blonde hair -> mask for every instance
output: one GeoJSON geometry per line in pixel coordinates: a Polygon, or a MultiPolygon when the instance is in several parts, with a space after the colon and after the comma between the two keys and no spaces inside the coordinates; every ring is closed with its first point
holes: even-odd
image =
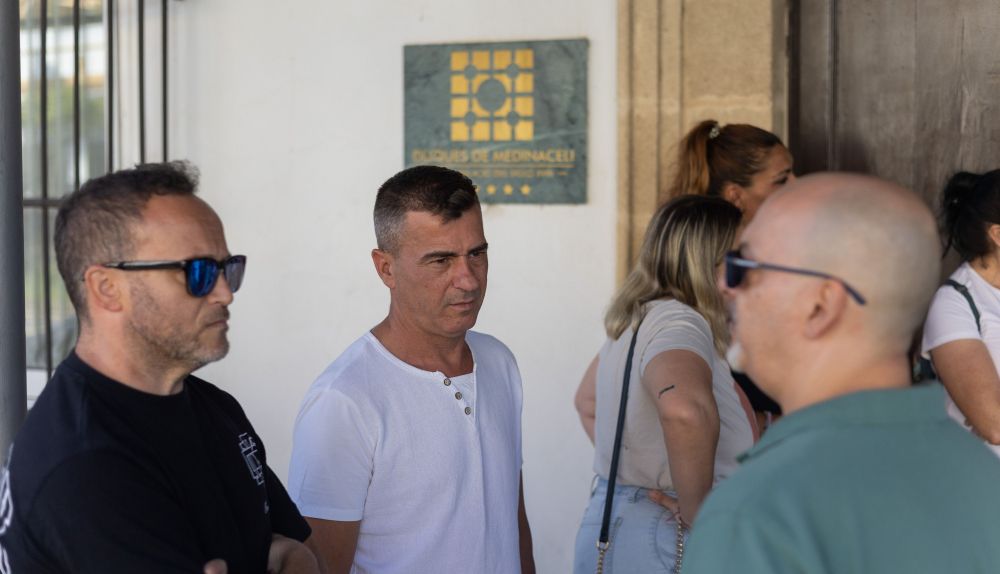
{"type": "Polygon", "coordinates": [[[764,168],[767,153],[776,146],[783,146],[782,141],[773,133],[748,124],[730,124],[722,126],[715,120],[709,119],[696,124],[680,142],[677,163],[677,173],[671,186],[667,190],[666,197],[672,198],[687,194],[719,196],[725,184],[730,182],[745,187],[749,187],[753,176],[764,168]]]}
{"type": "Polygon", "coordinates": [[[659,208],[647,228],[638,260],[622,286],[615,295],[605,316],[605,329],[610,338],[617,339],[629,328],[635,328],[645,315],[647,303],[656,299],[671,298],[691,307],[705,318],[710,327],[716,349],[723,355],[728,345],[729,337],[721,295],[716,286],[716,269],[733,243],[741,218],[741,213],[736,207],[720,198],[686,195],[674,199],[659,208]]]}

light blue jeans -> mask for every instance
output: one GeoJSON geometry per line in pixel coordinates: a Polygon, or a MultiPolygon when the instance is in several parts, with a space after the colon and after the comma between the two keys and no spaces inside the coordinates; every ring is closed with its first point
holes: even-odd
{"type": "MultiPolygon", "coordinates": [[[[677,541],[677,523],[671,511],[648,499],[648,489],[632,486],[617,485],[614,492],[609,534],[610,546],[605,556],[604,569],[605,574],[623,574],[672,573],[675,565],[677,541]]],[[[576,538],[574,565],[574,574],[594,574],[598,555],[596,544],[600,531],[607,489],[607,481],[599,477],[576,538]]]]}

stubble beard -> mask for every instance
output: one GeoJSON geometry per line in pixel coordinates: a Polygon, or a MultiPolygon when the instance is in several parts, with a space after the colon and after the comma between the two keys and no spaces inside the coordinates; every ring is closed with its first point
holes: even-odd
{"type": "Polygon", "coordinates": [[[148,364],[164,369],[179,367],[190,373],[210,363],[220,360],[228,353],[229,344],[225,331],[220,333],[221,340],[217,345],[207,346],[200,341],[201,330],[185,331],[182,325],[171,321],[171,313],[164,311],[143,286],[133,284],[130,290],[131,297],[136,304],[134,313],[129,320],[130,329],[137,339],[137,350],[148,364]]]}
{"type": "Polygon", "coordinates": [[[446,307],[452,304],[459,303],[472,303],[472,308],[457,314],[459,321],[463,322],[470,321],[464,332],[472,329],[478,320],[478,316],[484,302],[484,291],[481,289],[476,291],[463,292],[463,296],[451,297],[445,301],[446,307]]]}

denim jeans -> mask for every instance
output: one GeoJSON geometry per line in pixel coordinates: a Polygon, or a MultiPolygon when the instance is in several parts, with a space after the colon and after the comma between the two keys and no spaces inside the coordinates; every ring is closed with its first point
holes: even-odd
{"type": "MultiPolygon", "coordinates": [[[[677,540],[676,521],[671,512],[648,498],[648,489],[632,486],[615,486],[609,532],[610,546],[605,556],[604,569],[605,574],[654,573],[672,574],[675,565],[677,540]]],[[[574,574],[594,574],[597,561],[596,542],[599,536],[603,515],[607,485],[607,480],[598,478],[596,487],[593,492],[576,538],[574,565],[574,574]]]]}

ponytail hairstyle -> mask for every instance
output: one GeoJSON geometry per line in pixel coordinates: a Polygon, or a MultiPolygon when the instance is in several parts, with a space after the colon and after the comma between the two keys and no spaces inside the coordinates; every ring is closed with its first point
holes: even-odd
{"type": "Polygon", "coordinates": [[[764,168],[764,160],[772,148],[783,145],[781,139],[773,133],[748,124],[730,124],[723,126],[716,121],[711,119],[700,122],[680,142],[676,177],[668,192],[668,197],[672,198],[687,194],[720,196],[725,184],[731,182],[744,187],[750,187],[752,177],[764,168]]]}
{"type": "Polygon", "coordinates": [[[716,349],[721,355],[725,354],[729,339],[722,297],[716,285],[716,270],[734,241],[742,216],[738,208],[720,198],[686,195],[669,201],[657,210],[647,228],[638,261],[613,299],[605,316],[605,330],[610,339],[618,339],[627,329],[636,327],[645,315],[647,303],[657,299],[672,298],[691,307],[706,319],[710,327],[716,349]]]}
{"type": "Polygon", "coordinates": [[[989,227],[994,224],[1000,224],[1000,168],[980,175],[967,172],[958,172],[951,177],[943,191],[940,217],[942,230],[945,240],[945,254],[952,248],[957,252],[963,261],[971,261],[993,252],[996,248],[989,236],[989,227]]]}

